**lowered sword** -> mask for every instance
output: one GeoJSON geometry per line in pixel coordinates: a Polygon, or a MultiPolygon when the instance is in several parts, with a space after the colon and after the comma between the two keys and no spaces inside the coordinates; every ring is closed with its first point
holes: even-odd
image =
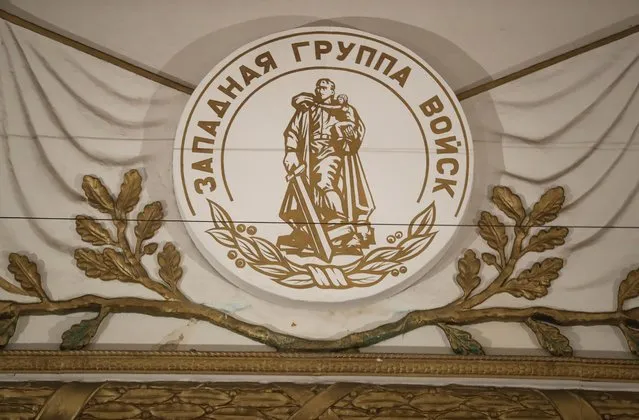
{"type": "Polygon", "coordinates": [[[308,227],[313,246],[320,258],[329,263],[333,256],[333,250],[327,233],[320,221],[319,217],[309,194],[305,179],[302,175],[306,169],[306,164],[301,164],[292,172],[286,176],[286,180],[293,186],[301,209],[308,227]]]}

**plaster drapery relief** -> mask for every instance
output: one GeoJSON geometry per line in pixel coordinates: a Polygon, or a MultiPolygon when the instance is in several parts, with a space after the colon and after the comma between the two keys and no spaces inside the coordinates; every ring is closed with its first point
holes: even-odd
{"type": "MultiPolygon", "coordinates": [[[[273,305],[238,290],[220,278],[199,255],[182,229],[172,197],[170,173],[154,169],[167,166],[177,117],[187,96],[167,89],[4,22],[2,36],[3,131],[2,214],[32,219],[3,221],[2,251],[27,250],[32,260],[46,264],[46,273],[41,273],[48,294],[58,300],[89,293],[112,297],[125,295],[149,300],[156,296],[139,285],[91,281],[79,275],[70,254],[82,244],[68,215],[88,213],[82,195],[82,174],[95,174],[115,192],[126,170],[146,167],[142,201],[163,200],[166,230],[159,231],[157,239],[178,244],[189,280],[182,283],[184,292],[195,299],[245,320],[298,336],[314,338],[337,338],[346,330],[362,330],[402,316],[411,310],[435,307],[458,298],[459,290],[454,281],[458,268],[455,254],[429,279],[389,299],[360,308],[345,308],[327,312],[273,305]]],[[[633,226],[637,220],[635,192],[639,174],[632,168],[636,159],[636,102],[638,41],[636,35],[463,102],[472,125],[494,135],[476,138],[477,153],[499,150],[495,159],[483,161],[482,172],[502,176],[497,183],[510,186],[531,207],[547,189],[559,185],[566,187],[564,210],[555,224],[571,229],[565,245],[553,251],[553,256],[567,261],[551,293],[535,301],[535,305],[593,311],[614,311],[619,283],[636,264],[637,256],[627,252],[638,239],[635,230],[608,227],[633,226]],[[494,102],[501,127],[493,126],[481,116],[486,104],[494,102]],[[499,144],[481,140],[499,138],[499,144]]],[[[119,326],[137,322],[144,334],[136,334],[134,345],[155,344],[187,322],[122,315],[111,316],[101,329],[96,346],[114,344],[125,347],[133,343],[119,334],[119,326]]],[[[85,316],[64,318],[21,319],[13,345],[43,342],[43,335],[56,344],[61,334],[85,316]]],[[[529,349],[536,347],[533,334],[508,325],[472,327],[472,333],[489,348],[529,349]]],[[[588,332],[579,328],[566,332],[577,350],[619,351],[626,347],[622,335],[607,327],[589,327],[588,332]]],[[[248,342],[195,321],[177,335],[185,346],[193,346],[248,342]]],[[[445,336],[433,328],[390,342],[405,346],[444,345],[445,336]]],[[[493,297],[491,305],[518,307],[521,303],[506,294],[493,297]]],[[[480,210],[492,210],[487,199],[476,200],[469,211],[475,223],[480,210]]],[[[483,252],[487,245],[479,238],[463,246],[483,252]]],[[[467,236],[477,237],[475,227],[469,225],[467,236]]],[[[536,256],[531,254],[525,262],[534,264],[536,256]]],[[[481,195],[492,192],[485,184],[481,195]]]]}

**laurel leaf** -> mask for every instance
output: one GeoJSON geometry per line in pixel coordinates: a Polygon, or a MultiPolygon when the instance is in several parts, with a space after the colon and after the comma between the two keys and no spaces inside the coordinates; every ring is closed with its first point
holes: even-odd
{"type": "Polygon", "coordinates": [[[259,262],[260,258],[256,248],[251,241],[247,239],[237,235],[235,239],[237,243],[238,249],[244,257],[248,260],[252,262],[259,262]]]}
{"type": "Polygon", "coordinates": [[[268,261],[274,263],[278,263],[283,261],[284,259],[283,255],[280,252],[273,244],[266,240],[258,237],[253,237],[253,242],[259,253],[263,257],[268,261]]]}
{"type": "Polygon", "coordinates": [[[221,206],[214,202],[210,200],[208,200],[210,208],[211,216],[215,227],[219,229],[224,229],[228,230],[233,228],[233,223],[229,215],[221,206]]]}
{"type": "Polygon", "coordinates": [[[437,324],[444,332],[455,354],[462,355],[483,355],[485,354],[481,344],[472,338],[471,334],[463,330],[455,328],[445,324],[437,324]]]}
{"type": "Polygon", "coordinates": [[[530,214],[530,222],[531,226],[540,226],[553,220],[557,217],[563,205],[565,199],[563,187],[555,187],[545,192],[534,206],[530,214]]]}
{"type": "Polygon", "coordinates": [[[458,274],[455,279],[457,283],[462,289],[464,293],[464,297],[468,296],[474,289],[478,287],[481,281],[480,277],[478,275],[480,270],[481,264],[474,251],[469,249],[465,251],[463,257],[459,259],[457,264],[458,270],[458,274]]]}
{"type": "Polygon", "coordinates": [[[14,335],[17,324],[18,318],[19,318],[17,313],[10,312],[7,314],[0,314],[0,349],[4,348],[8,343],[13,335],[14,335]]]}
{"type": "Polygon", "coordinates": [[[134,229],[134,232],[137,238],[141,240],[147,240],[152,238],[160,228],[162,224],[163,214],[163,209],[162,204],[158,201],[156,201],[146,205],[142,211],[137,214],[137,223],[134,229]]]}
{"type": "Polygon", "coordinates": [[[629,349],[635,356],[639,356],[639,330],[631,327],[626,324],[622,323],[620,327],[627,341],[629,349]]]}
{"type": "Polygon", "coordinates": [[[409,225],[408,237],[422,236],[428,234],[431,230],[434,224],[436,215],[435,204],[433,201],[429,206],[415,216],[411,221],[409,225]]]}
{"type": "Polygon", "coordinates": [[[279,278],[283,277],[290,273],[288,269],[282,265],[276,264],[261,264],[254,267],[255,270],[267,275],[272,276],[279,278]]]}
{"type": "Polygon", "coordinates": [[[551,282],[559,277],[559,272],[563,266],[563,260],[560,258],[549,258],[533,264],[532,267],[521,272],[518,277],[509,281],[505,285],[505,291],[516,297],[524,297],[529,300],[533,300],[547,295],[551,282]]]}
{"type": "Polygon", "coordinates": [[[125,174],[115,206],[116,210],[122,214],[126,214],[132,211],[138,203],[142,189],[142,181],[140,173],[136,170],[130,170],[125,174]]]}
{"type": "Polygon", "coordinates": [[[486,253],[482,253],[481,257],[485,264],[492,266],[496,266],[497,264],[497,259],[495,255],[494,254],[486,253]]]}
{"type": "Polygon", "coordinates": [[[124,255],[119,252],[109,248],[109,249],[104,250],[104,262],[111,272],[115,275],[117,280],[128,282],[136,282],[137,274],[135,270],[127,261],[124,255]]]}
{"type": "Polygon", "coordinates": [[[484,211],[481,214],[478,224],[480,235],[487,243],[490,247],[498,251],[504,249],[508,242],[508,237],[507,237],[504,224],[495,216],[488,212],[484,211]]]}
{"type": "Polygon", "coordinates": [[[115,213],[115,206],[113,198],[109,191],[102,183],[99,179],[93,176],[87,175],[83,177],[82,187],[89,204],[91,206],[99,211],[113,216],[115,213]]]}
{"type": "Polygon", "coordinates": [[[624,280],[620,284],[618,292],[618,309],[621,310],[625,301],[639,296],[639,269],[635,269],[637,270],[630,271],[624,280]]]}
{"type": "Polygon", "coordinates": [[[78,215],[76,218],[76,231],[80,236],[82,240],[96,246],[111,245],[113,241],[109,232],[104,226],[93,218],[85,215],[78,215]]]}
{"type": "Polygon", "coordinates": [[[233,248],[236,246],[232,236],[228,231],[222,228],[216,228],[205,231],[210,235],[219,243],[224,246],[233,248]]]}
{"type": "Polygon", "coordinates": [[[74,256],[77,265],[89,278],[99,278],[103,280],[116,280],[117,276],[113,273],[111,271],[105,261],[104,256],[101,252],[86,248],[80,248],[75,251],[74,256]]]}
{"type": "Polygon", "coordinates": [[[294,288],[309,288],[314,286],[315,284],[313,280],[309,274],[305,273],[299,273],[301,274],[296,274],[285,278],[281,280],[280,279],[280,283],[294,288]]]}
{"type": "MultiPolygon", "coordinates": [[[[387,261],[392,259],[403,250],[399,247],[380,247],[368,253],[362,260],[362,262],[376,261],[378,260],[383,261],[387,261]]],[[[414,240],[412,237],[407,240],[414,240]]]]}
{"type": "Polygon", "coordinates": [[[430,232],[430,233],[420,236],[409,238],[402,242],[401,252],[397,254],[395,258],[395,262],[403,262],[413,258],[418,255],[426,249],[430,244],[433,240],[437,232],[430,232]]]}
{"type": "Polygon", "coordinates": [[[378,273],[362,271],[358,271],[358,272],[351,274],[347,276],[350,281],[359,285],[372,284],[376,283],[383,278],[387,274],[383,273],[378,273]]]}
{"type": "Polygon", "coordinates": [[[173,243],[169,242],[164,245],[164,246],[162,251],[157,255],[157,259],[159,267],[159,275],[167,284],[171,286],[172,290],[176,290],[179,283],[183,275],[183,271],[181,267],[181,257],[180,253],[176,248],[173,243]]]}
{"type": "Polygon", "coordinates": [[[368,263],[361,266],[361,270],[376,273],[386,273],[394,268],[398,267],[401,263],[393,261],[373,261],[368,263]]]}
{"type": "Polygon", "coordinates": [[[565,243],[565,239],[569,231],[566,227],[550,227],[550,228],[542,230],[530,238],[526,251],[535,252],[541,252],[552,249],[565,243]]]}
{"type": "Polygon", "coordinates": [[[9,256],[9,264],[8,269],[13,275],[15,279],[20,285],[21,288],[29,295],[45,300],[48,299],[43,289],[41,281],[41,277],[38,271],[37,265],[26,256],[12,252],[9,256]]]}
{"type": "Polygon", "coordinates": [[[82,322],[74,325],[62,334],[62,342],[60,345],[60,350],[66,351],[67,350],[79,350],[87,346],[95,335],[101,323],[106,315],[108,314],[108,310],[104,310],[95,318],[80,321],[82,322]]]}
{"type": "Polygon", "coordinates": [[[547,352],[554,356],[561,357],[563,356],[568,357],[572,356],[573,350],[567,337],[561,334],[558,328],[547,323],[538,321],[529,318],[525,323],[536,336],[539,343],[547,352]]]}
{"type": "Polygon", "coordinates": [[[517,225],[521,225],[526,215],[522,202],[519,196],[512,192],[510,188],[502,186],[493,187],[492,201],[502,212],[515,221],[517,225]]]}

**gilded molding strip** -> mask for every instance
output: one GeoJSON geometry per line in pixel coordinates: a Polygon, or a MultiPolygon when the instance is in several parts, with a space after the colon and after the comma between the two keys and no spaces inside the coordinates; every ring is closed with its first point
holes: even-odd
{"type": "MultiPolygon", "coordinates": [[[[0,9],[0,17],[7,21],[78,50],[160,84],[177,90],[190,95],[194,91],[195,86],[175,79],[163,74],[150,71],[107,53],[31,22],[0,9]]],[[[461,101],[475,96],[531,74],[587,52],[627,37],[639,32],[639,25],[635,25],[626,29],[537,63],[520,70],[460,92],[456,92],[457,97],[461,101]]]]}
{"type": "Polygon", "coordinates": [[[147,79],[168,87],[190,95],[194,90],[194,86],[178,80],[164,74],[150,71],[139,66],[126,61],[113,55],[90,46],[61,34],[48,29],[10,13],[0,9],[0,17],[8,22],[29,30],[45,37],[109,63],[147,79]]]}
{"type": "Polygon", "coordinates": [[[625,38],[639,32],[639,25],[634,25],[624,30],[555,56],[499,78],[479,85],[475,87],[456,93],[459,100],[461,101],[480,94],[544,69],[582,54],[625,38]]]}
{"type": "Polygon", "coordinates": [[[102,386],[100,383],[85,383],[75,382],[73,383],[66,383],[59,387],[47,401],[38,414],[35,420],[52,420],[75,419],[85,405],[102,386]]]}
{"type": "Polygon", "coordinates": [[[0,383],[0,417],[8,419],[38,419],[42,420],[73,419],[106,419],[119,420],[152,418],[171,419],[229,419],[234,418],[306,420],[316,419],[327,420],[352,418],[381,419],[507,419],[567,420],[637,419],[639,414],[639,393],[571,390],[540,390],[528,388],[504,388],[448,385],[444,386],[359,384],[351,383],[324,384],[203,382],[166,382],[132,383],[108,382],[93,384],[31,383],[0,383]],[[64,393],[67,399],[63,401],[65,413],[55,414],[42,405],[42,390],[49,392],[57,388],[56,395],[64,393]],[[99,387],[97,391],[86,399],[86,389],[99,387]]]}
{"type": "Polygon", "coordinates": [[[373,353],[358,354],[348,353],[328,354],[310,353],[240,352],[190,352],[104,351],[39,351],[7,350],[2,352],[0,359],[0,373],[45,373],[49,372],[104,373],[160,373],[258,375],[325,376],[386,376],[409,377],[465,377],[534,378],[597,381],[639,381],[639,361],[623,359],[595,359],[564,357],[447,356],[373,353]]]}

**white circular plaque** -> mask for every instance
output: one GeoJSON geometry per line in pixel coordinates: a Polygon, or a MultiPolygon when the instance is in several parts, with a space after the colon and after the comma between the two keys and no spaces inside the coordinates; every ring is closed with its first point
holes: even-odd
{"type": "Polygon", "coordinates": [[[216,66],[197,87],[183,112],[176,135],[173,172],[178,205],[192,239],[209,262],[228,280],[255,294],[304,302],[346,302],[397,291],[420,279],[435,262],[455,234],[470,194],[473,167],[470,132],[462,109],[452,90],[428,64],[399,44],[361,31],[341,28],[305,28],[275,34],[245,46],[216,66]]]}

